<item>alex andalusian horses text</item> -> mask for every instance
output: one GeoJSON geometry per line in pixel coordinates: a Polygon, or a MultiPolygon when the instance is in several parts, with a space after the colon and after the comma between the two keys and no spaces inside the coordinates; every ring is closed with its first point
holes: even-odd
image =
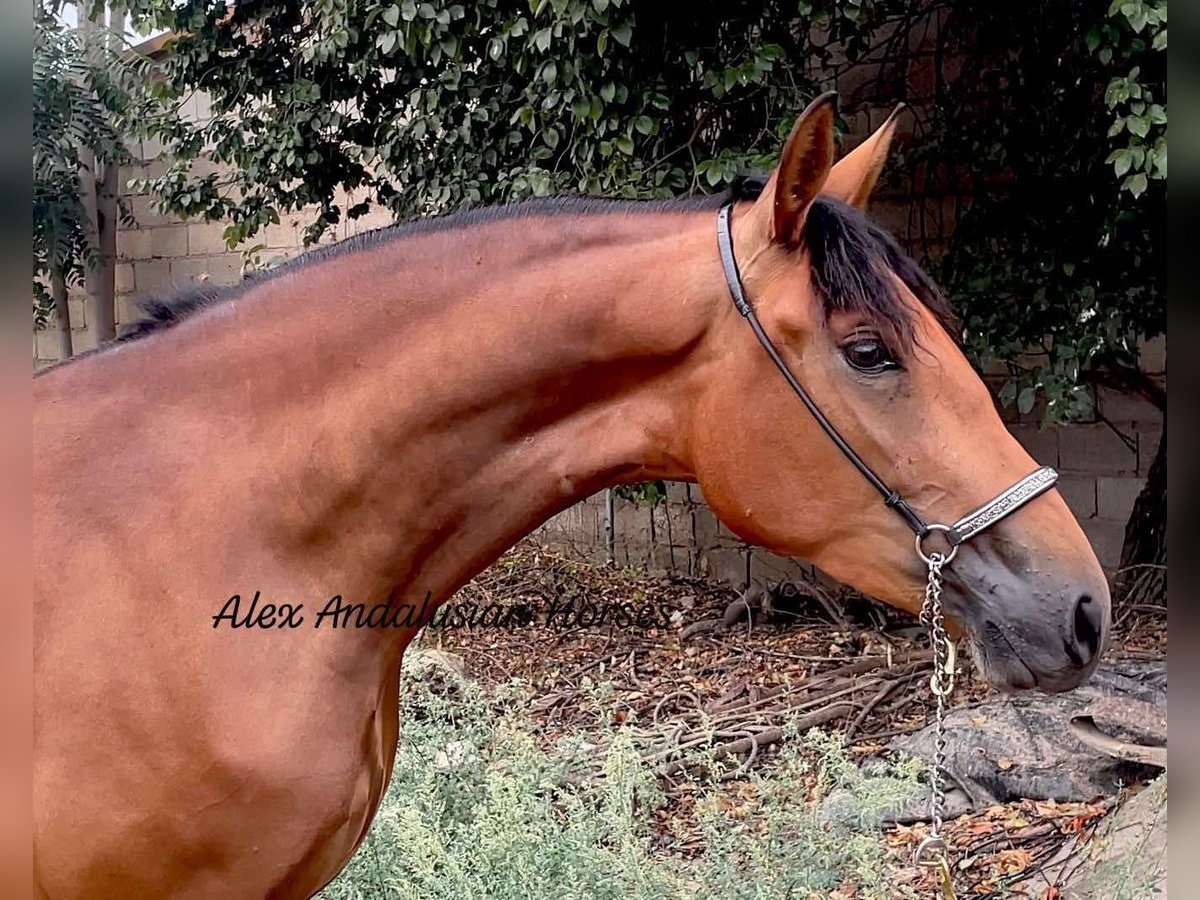
{"type": "Polygon", "coordinates": [[[835,164],[833,98],[824,96],[803,112],[762,192],[732,197],[720,243],[713,233],[720,198],[646,204],[575,200],[536,202],[396,227],[310,254],[255,281],[149,306],[149,321],[127,338],[34,380],[35,774],[35,887],[41,897],[309,897],[340,870],[365,834],[385,787],[396,747],[399,662],[416,629],[213,628],[212,615],[239,590],[289,600],[341,595],[438,604],[550,515],[610,484],[665,478],[698,482],[715,513],[743,539],[808,560],[853,587],[915,613],[926,577],[911,534],[927,521],[957,523],[955,564],[946,570],[946,611],[987,678],[1003,689],[1069,690],[1094,670],[1110,622],[1106,580],[1084,535],[1052,483],[1004,428],[985,387],[956,344],[952,314],[930,281],[862,211],[887,154],[896,119],[835,164]],[[985,531],[958,517],[984,507],[985,531]],[[796,385],[821,416],[797,405],[796,385]]]}

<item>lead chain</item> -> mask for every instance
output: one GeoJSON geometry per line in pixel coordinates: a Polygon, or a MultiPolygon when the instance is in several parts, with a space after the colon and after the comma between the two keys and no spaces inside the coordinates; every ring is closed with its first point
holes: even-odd
{"type": "Polygon", "coordinates": [[[918,865],[937,869],[943,899],[953,900],[954,896],[946,842],[941,835],[945,799],[942,779],[946,757],[945,715],[946,701],[954,686],[955,650],[946,630],[942,602],[942,569],[948,558],[940,553],[934,552],[925,557],[928,567],[928,578],[920,618],[921,623],[929,628],[934,660],[934,671],[930,679],[930,686],[935,698],[935,752],[930,774],[930,809],[931,829],[929,835],[919,844],[914,858],[918,865]]]}

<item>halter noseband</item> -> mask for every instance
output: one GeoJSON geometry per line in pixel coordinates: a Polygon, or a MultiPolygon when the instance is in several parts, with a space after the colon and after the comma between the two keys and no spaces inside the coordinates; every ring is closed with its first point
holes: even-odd
{"type": "Polygon", "coordinates": [[[922,541],[932,532],[942,532],[951,548],[943,563],[952,559],[961,544],[990,527],[1054,486],[1058,478],[1057,472],[1049,466],[1041,467],[1014,484],[991,500],[964,516],[952,525],[926,524],[919,514],[866,463],[835,428],[791,371],[766,333],[746,296],[734,254],[731,233],[732,202],[720,208],[717,219],[717,233],[719,253],[728,288],[736,309],[749,323],[756,337],[784,378],[821,428],[850,462],[883,497],[885,505],[896,511],[915,534],[918,554],[928,563],[929,559],[922,548],[922,541]]]}

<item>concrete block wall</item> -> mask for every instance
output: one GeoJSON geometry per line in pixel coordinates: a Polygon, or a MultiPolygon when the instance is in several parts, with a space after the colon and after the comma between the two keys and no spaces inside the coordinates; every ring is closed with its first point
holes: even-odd
{"type": "MultiPolygon", "coordinates": [[[[301,233],[315,211],[305,210],[285,215],[279,224],[269,225],[250,240],[230,250],[224,239],[225,222],[184,221],[158,212],[151,196],[131,191],[129,180],[163,174],[167,169],[157,142],[144,142],[131,149],[140,164],[120,172],[121,194],[134,222],[118,230],[115,280],[117,329],[119,334],[139,318],[139,301],[148,297],[165,297],[201,284],[234,284],[242,278],[245,270],[256,262],[247,258],[252,247],[264,246],[256,255],[258,264],[271,263],[305,252],[301,233]]],[[[81,290],[73,288],[70,297],[73,345],[76,353],[94,348],[97,343],[89,302],[81,290]]],[[[385,210],[373,210],[357,220],[344,221],[325,238],[328,243],[393,223],[392,216],[385,210]]],[[[58,361],[57,337],[52,323],[50,328],[34,334],[33,361],[35,370],[58,361]]],[[[211,115],[207,96],[193,95],[182,112],[199,121],[211,115]]],[[[361,198],[341,197],[344,210],[361,198]]]]}

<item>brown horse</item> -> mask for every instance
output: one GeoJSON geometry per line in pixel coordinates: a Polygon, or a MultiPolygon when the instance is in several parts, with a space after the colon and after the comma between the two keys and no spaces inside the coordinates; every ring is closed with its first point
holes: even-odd
{"type": "MultiPolygon", "coordinates": [[[[35,380],[35,882],[42,897],[307,897],[341,869],[366,832],[389,775],[397,735],[398,667],[414,628],[313,628],[316,610],[335,594],[357,603],[443,601],[514,542],[558,511],[610,484],[660,478],[698,482],[717,515],[746,540],[811,560],[840,580],[906,610],[916,610],[925,576],[910,534],[801,408],[730,301],[716,247],[713,202],[632,203],[572,200],[531,203],[393,228],[307,257],[257,281],[160,307],[140,334],[35,380]],[[257,628],[213,621],[235,593],[244,618],[257,590],[257,628]],[[303,605],[303,623],[290,608],[262,616],[264,603],[303,605]]],[[[921,510],[949,522],[1034,469],[955,340],[946,308],[924,277],[860,211],[885,158],[893,123],[834,166],[833,104],[822,98],[802,115],[760,197],[736,202],[732,236],[748,295],[788,364],[857,451],[921,510]]],[[[1059,494],[1050,491],[963,548],[949,573],[947,608],[988,679],[1001,688],[1070,689],[1094,669],[1109,619],[1107,585],[1092,550],[1059,494]]]]}

